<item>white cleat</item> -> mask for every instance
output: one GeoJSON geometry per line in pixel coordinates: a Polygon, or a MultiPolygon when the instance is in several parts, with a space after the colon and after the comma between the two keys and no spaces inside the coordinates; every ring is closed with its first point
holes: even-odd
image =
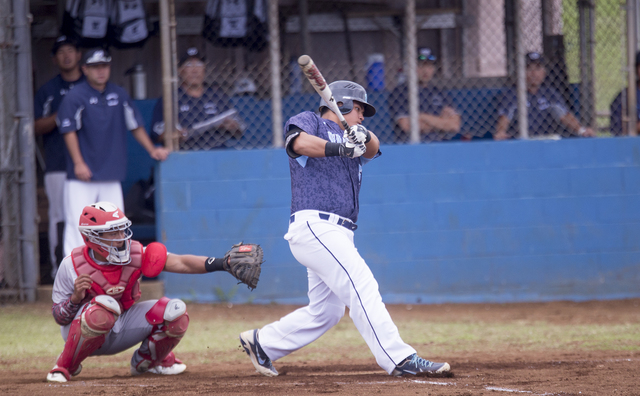
{"type": "Polygon", "coordinates": [[[67,380],[65,376],[60,372],[55,372],[51,373],[47,373],[47,381],[50,382],[63,383],[67,382],[67,380]]]}

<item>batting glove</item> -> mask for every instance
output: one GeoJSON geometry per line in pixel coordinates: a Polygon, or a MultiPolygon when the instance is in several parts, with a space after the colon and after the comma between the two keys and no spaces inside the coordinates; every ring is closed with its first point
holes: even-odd
{"type": "Polygon", "coordinates": [[[360,143],[354,144],[348,141],[340,145],[340,156],[351,158],[356,158],[362,156],[366,151],[366,147],[364,143],[360,143]]]}
{"type": "Polygon", "coordinates": [[[353,143],[362,143],[366,144],[370,141],[371,137],[370,132],[363,126],[358,124],[352,126],[344,131],[343,138],[348,140],[353,143]]]}

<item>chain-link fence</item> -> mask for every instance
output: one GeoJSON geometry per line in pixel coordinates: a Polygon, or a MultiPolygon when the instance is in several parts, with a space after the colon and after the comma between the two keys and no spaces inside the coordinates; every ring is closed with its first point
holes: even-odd
{"type": "MultiPolygon", "coordinates": [[[[627,86],[627,49],[626,5],[617,0],[590,1],[570,0],[416,1],[414,10],[408,10],[404,2],[381,1],[370,4],[352,4],[344,1],[324,2],[305,1],[281,4],[278,10],[282,98],[273,96],[267,29],[267,1],[230,2],[222,0],[213,0],[194,5],[206,15],[202,28],[205,37],[178,35],[177,57],[187,59],[187,48],[196,48],[199,54],[180,64],[178,78],[180,87],[177,94],[178,131],[182,149],[206,149],[228,147],[239,149],[272,147],[274,143],[273,100],[282,102],[282,121],[304,110],[318,111],[319,99],[302,75],[296,63],[297,56],[310,54],[328,81],[352,80],[365,87],[378,113],[364,124],[379,136],[382,143],[391,144],[412,142],[409,77],[407,42],[416,42],[415,64],[418,89],[417,142],[433,142],[455,140],[576,137],[627,133],[622,128],[628,111],[626,97],[616,97],[627,86]],[[415,17],[415,37],[410,37],[412,30],[406,23],[415,17]]],[[[184,14],[194,12],[192,8],[177,7],[178,31],[183,23],[194,23],[184,14]]]]}

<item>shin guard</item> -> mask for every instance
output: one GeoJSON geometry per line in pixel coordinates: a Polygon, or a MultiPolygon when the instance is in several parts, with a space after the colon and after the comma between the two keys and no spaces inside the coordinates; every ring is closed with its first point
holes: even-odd
{"type": "Polygon", "coordinates": [[[85,308],[80,317],[74,319],[71,324],[68,336],[63,351],[57,360],[56,364],[50,373],[60,372],[68,381],[72,375],[78,375],[81,362],[85,359],[92,353],[101,347],[106,338],[106,334],[112,329],[120,313],[120,309],[118,304],[112,297],[101,295],[94,298],[85,308]]]}
{"type": "Polygon", "coordinates": [[[146,315],[146,318],[149,323],[154,325],[153,331],[142,344],[132,359],[132,365],[138,373],[146,372],[150,368],[158,366],[165,367],[171,367],[176,363],[181,364],[182,362],[176,358],[172,351],[184,335],[188,327],[189,321],[189,317],[184,302],[178,299],[170,300],[164,296],[152,308],[146,315]],[[142,359],[135,359],[137,353],[142,359]]]}

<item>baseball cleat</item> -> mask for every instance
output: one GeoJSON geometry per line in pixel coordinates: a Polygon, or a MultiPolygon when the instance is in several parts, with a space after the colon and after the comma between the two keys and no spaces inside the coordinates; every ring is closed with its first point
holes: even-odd
{"type": "Polygon", "coordinates": [[[438,363],[427,360],[420,357],[414,353],[397,366],[392,373],[393,376],[402,376],[406,374],[416,375],[421,373],[436,374],[441,374],[449,371],[450,367],[448,363],[438,363]]]}
{"type": "Polygon", "coordinates": [[[132,376],[140,375],[147,372],[149,373],[161,375],[175,375],[180,374],[186,370],[187,366],[181,363],[174,363],[173,365],[168,367],[158,366],[152,367],[147,369],[143,371],[140,371],[133,366],[130,366],[130,372],[132,376]]]}
{"type": "MultiPolygon", "coordinates": [[[[71,378],[67,375],[69,374],[67,370],[59,367],[56,365],[47,375],[47,382],[53,382],[64,383],[66,382],[71,378]]],[[[80,364],[74,373],[71,373],[71,376],[77,376],[82,370],[82,365],[80,364]]]]}
{"type": "Polygon", "coordinates": [[[258,341],[258,329],[242,332],[239,337],[241,344],[245,351],[250,357],[253,364],[256,369],[256,371],[266,376],[273,377],[278,375],[277,371],[274,367],[269,357],[263,351],[258,341]]]}
{"type": "Polygon", "coordinates": [[[53,382],[64,383],[68,381],[66,377],[60,372],[56,371],[58,372],[51,372],[47,374],[47,382],[53,382]]]}

